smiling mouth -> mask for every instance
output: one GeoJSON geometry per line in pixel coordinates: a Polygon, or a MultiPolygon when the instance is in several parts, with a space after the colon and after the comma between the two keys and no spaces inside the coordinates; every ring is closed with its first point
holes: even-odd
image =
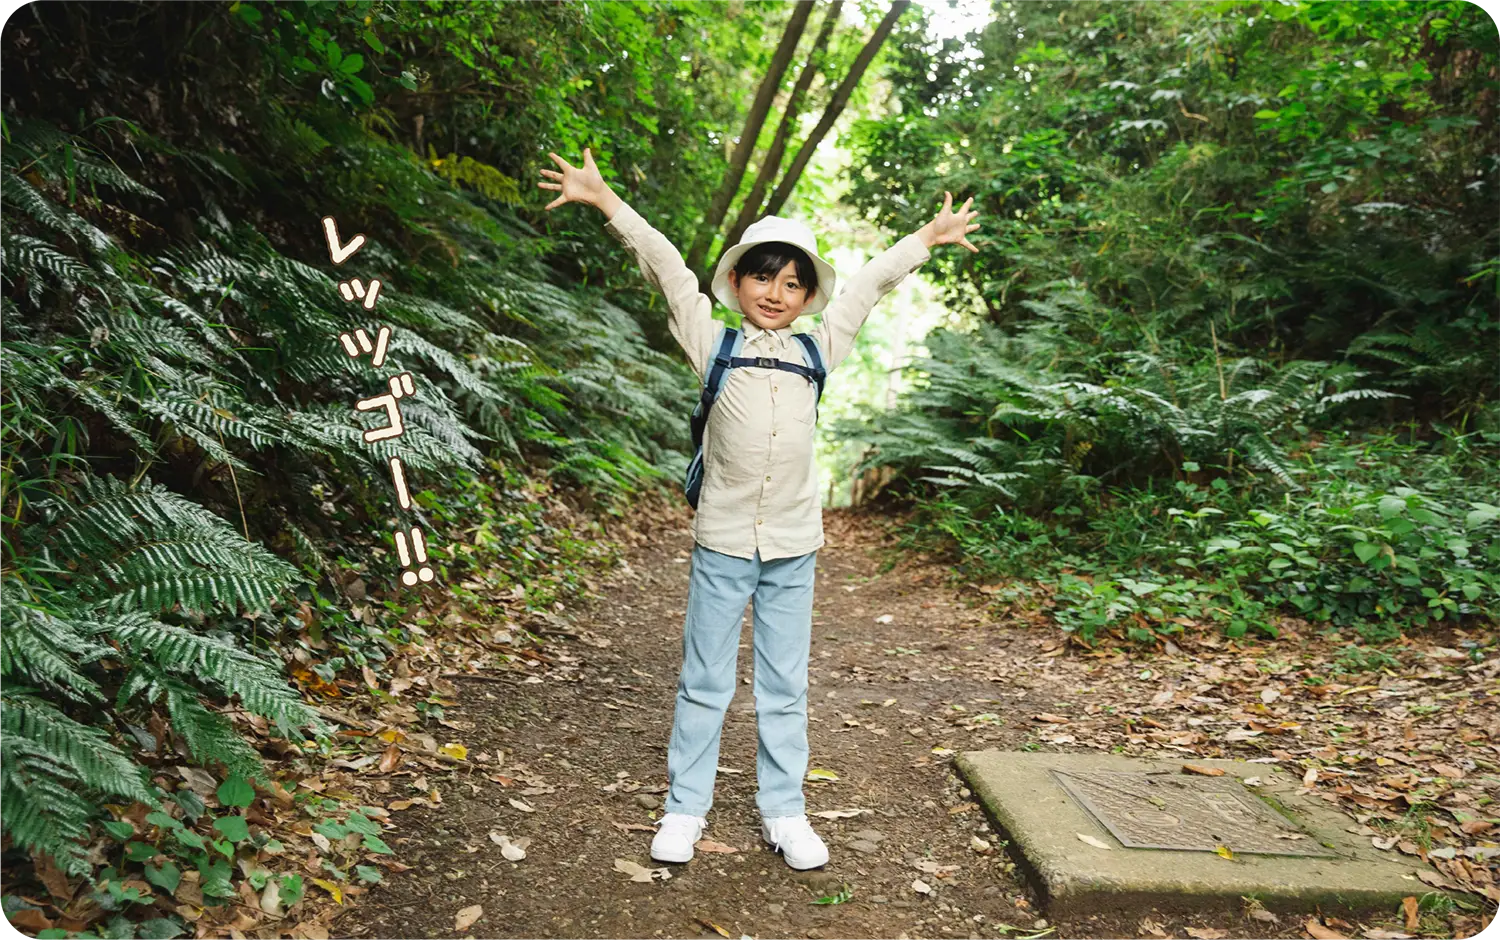
{"type": "Polygon", "coordinates": [[[765,307],[764,305],[761,305],[761,310],[766,313],[774,316],[778,316],[785,312],[784,310],[777,310],[765,307]]]}

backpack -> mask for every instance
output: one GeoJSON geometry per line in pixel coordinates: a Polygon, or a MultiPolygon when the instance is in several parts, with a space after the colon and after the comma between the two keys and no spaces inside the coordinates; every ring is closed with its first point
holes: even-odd
{"type": "Polygon", "coordinates": [[[690,507],[697,508],[703,480],[703,438],[710,411],[722,387],[728,370],[737,367],[773,368],[804,376],[817,386],[817,401],[820,401],[826,377],[823,358],[816,341],[807,333],[792,334],[803,347],[805,358],[810,367],[767,357],[741,357],[737,355],[743,346],[743,333],[737,329],[724,327],[716,355],[711,361],[698,402],[691,416],[690,427],[695,454],[686,471],[684,488],[690,507]]]}

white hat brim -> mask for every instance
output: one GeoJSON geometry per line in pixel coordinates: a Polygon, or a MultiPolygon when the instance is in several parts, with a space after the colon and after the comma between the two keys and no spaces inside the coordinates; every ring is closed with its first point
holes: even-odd
{"type": "MultiPolygon", "coordinates": [[[[773,238],[742,242],[725,252],[718,263],[710,287],[715,298],[731,310],[742,314],[736,293],[730,284],[728,275],[743,254],[751,248],[767,242],[779,242],[791,244],[784,239],[773,238]]],[[[836,279],[836,272],[830,264],[814,252],[800,246],[794,246],[809,256],[817,273],[818,283],[814,297],[801,311],[805,314],[815,313],[824,309],[831,298],[836,279]]]]}

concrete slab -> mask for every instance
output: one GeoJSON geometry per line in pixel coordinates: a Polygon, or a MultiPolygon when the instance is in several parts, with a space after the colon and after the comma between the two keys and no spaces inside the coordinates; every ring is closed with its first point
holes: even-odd
{"type": "Polygon", "coordinates": [[[1239,909],[1245,898],[1256,898],[1270,910],[1300,912],[1319,906],[1326,912],[1396,911],[1403,897],[1433,890],[1416,877],[1417,867],[1376,851],[1367,839],[1344,831],[1353,821],[1315,799],[1295,794],[1301,782],[1264,764],[1218,760],[1145,760],[1114,755],[1011,752],[988,750],[956,754],[957,768],[1010,845],[1018,863],[1053,914],[1156,909],[1170,911],[1239,909]],[[1226,771],[1221,778],[1181,773],[1184,762],[1226,771]],[[1234,858],[1222,858],[1213,848],[1226,842],[1234,858]],[[1284,844],[1299,855],[1272,854],[1284,844]],[[1245,786],[1245,778],[1260,778],[1260,786],[1245,786]],[[1179,846],[1175,848],[1132,847],[1146,844],[1179,846]]]}

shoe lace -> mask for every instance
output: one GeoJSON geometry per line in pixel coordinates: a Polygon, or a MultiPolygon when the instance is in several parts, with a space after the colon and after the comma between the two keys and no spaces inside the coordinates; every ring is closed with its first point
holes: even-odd
{"type": "Polygon", "coordinates": [[[794,817],[782,817],[770,826],[773,837],[778,844],[789,844],[817,837],[806,815],[802,814],[794,817]]]}

